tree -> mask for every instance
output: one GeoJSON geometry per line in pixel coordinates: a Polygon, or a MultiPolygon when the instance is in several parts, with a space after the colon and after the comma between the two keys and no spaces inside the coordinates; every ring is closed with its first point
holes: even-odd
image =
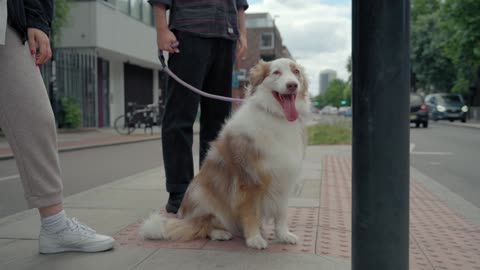
{"type": "Polygon", "coordinates": [[[452,89],[455,78],[455,72],[453,63],[450,58],[444,55],[445,46],[447,39],[446,34],[440,30],[440,18],[438,10],[428,14],[417,15],[416,21],[411,25],[411,67],[414,74],[415,86],[420,88],[427,93],[432,91],[437,92],[448,92],[452,89]]]}
{"type": "Polygon", "coordinates": [[[67,25],[69,20],[70,4],[70,0],[55,0],[54,2],[55,6],[54,13],[54,17],[52,23],[52,29],[53,37],[51,41],[53,46],[59,41],[62,35],[61,29],[66,25],[67,25]]]}
{"type": "Polygon", "coordinates": [[[351,84],[340,79],[333,79],[329,84],[325,92],[313,98],[313,100],[316,104],[316,108],[321,108],[328,105],[338,107],[348,105],[350,105],[351,101],[351,84]],[[346,101],[346,104],[342,104],[342,101],[346,101]]]}
{"type": "Polygon", "coordinates": [[[441,26],[443,31],[449,36],[445,46],[444,54],[451,59],[455,66],[456,72],[456,78],[453,91],[466,94],[472,85],[477,85],[477,92],[480,92],[480,13],[480,1],[476,0],[445,0],[441,6],[440,13],[442,20],[441,26]]]}
{"type": "Polygon", "coordinates": [[[411,31],[411,51],[410,55],[411,59],[412,83],[412,87],[415,92],[419,88],[428,93],[433,91],[440,92],[448,92],[452,89],[455,78],[455,71],[451,59],[445,56],[444,53],[447,37],[440,27],[441,19],[439,12],[440,6],[440,2],[436,0],[412,0],[411,31]]]}

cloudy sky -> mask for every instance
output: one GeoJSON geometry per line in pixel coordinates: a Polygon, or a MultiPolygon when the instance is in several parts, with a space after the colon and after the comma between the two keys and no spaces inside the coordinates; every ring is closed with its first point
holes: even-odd
{"type": "Polygon", "coordinates": [[[338,77],[345,79],[348,77],[346,69],[346,61],[351,52],[351,0],[248,0],[250,6],[246,13],[268,12],[273,16],[278,16],[275,21],[283,39],[283,43],[287,46],[295,59],[306,68],[309,76],[310,84],[310,91],[312,95],[318,94],[319,80],[318,76],[319,72],[325,69],[332,69],[337,71],[338,77]]]}

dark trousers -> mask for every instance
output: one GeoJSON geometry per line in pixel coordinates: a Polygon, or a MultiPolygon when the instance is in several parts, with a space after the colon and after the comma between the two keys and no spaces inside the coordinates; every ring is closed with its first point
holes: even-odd
{"type": "MultiPolygon", "coordinates": [[[[200,165],[206,155],[210,142],[216,138],[223,124],[231,111],[231,106],[229,102],[215,100],[203,97],[182,86],[169,77],[166,93],[165,112],[162,125],[162,142],[167,191],[171,193],[184,193],[194,175],[194,170],[192,153],[193,135],[193,126],[200,104],[200,165]]],[[[234,61],[235,41],[219,38],[205,38],[184,32],[176,31],[175,34],[179,43],[180,53],[170,55],[168,62],[169,68],[179,77],[193,86],[212,94],[231,97],[232,91],[232,74],[234,61]]]]}

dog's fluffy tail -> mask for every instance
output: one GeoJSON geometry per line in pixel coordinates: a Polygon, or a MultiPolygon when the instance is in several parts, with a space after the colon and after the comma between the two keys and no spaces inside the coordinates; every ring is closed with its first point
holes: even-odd
{"type": "Polygon", "coordinates": [[[168,218],[158,213],[153,213],[145,220],[139,231],[140,236],[145,239],[158,239],[187,241],[199,238],[206,238],[211,228],[210,220],[205,218],[189,219],[168,218]]]}

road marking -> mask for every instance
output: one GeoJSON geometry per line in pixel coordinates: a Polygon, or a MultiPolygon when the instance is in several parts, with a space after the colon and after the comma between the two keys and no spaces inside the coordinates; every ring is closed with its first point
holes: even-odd
{"type": "Polygon", "coordinates": [[[6,181],[8,180],[20,178],[20,175],[16,174],[17,175],[13,175],[0,178],[0,182],[2,181],[6,181]]]}
{"type": "Polygon", "coordinates": [[[430,162],[430,165],[439,165],[442,163],[438,162],[430,162]]]}
{"type": "Polygon", "coordinates": [[[415,144],[411,143],[413,144],[410,144],[410,153],[412,153],[415,147],[415,144]]]}
{"type": "Polygon", "coordinates": [[[411,152],[411,154],[418,155],[451,155],[454,153],[448,152],[411,152]]]}

